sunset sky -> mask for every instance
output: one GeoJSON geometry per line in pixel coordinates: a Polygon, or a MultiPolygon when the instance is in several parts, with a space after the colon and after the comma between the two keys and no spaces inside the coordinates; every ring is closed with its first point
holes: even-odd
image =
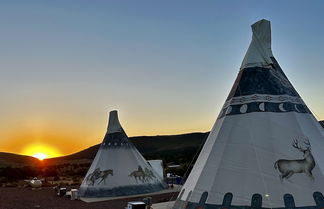
{"type": "Polygon", "coordinates": [[[97,0],[27,1],[14,1],[0,1],[0,151],[32,155],[41,151],[51,157],[73,153],[101,142],[106,130],[108,111],[118,109],[121,123],[129,136],[175,134],[190,132],[202,132],[209,131],[214,123],[239,70],[240,65],[251,39],[251,24],[263,18],[270,20],[272,24],[272,45],[273,53],[288,77],[311,110],[317,115],[317,120],[324,118],[324,1],[303,1],[293,0],[265,2],[260,0],[250,1],[229,0],[219,1],[214,0],[206,1],[145,0],[101,1],[97,0]]]}

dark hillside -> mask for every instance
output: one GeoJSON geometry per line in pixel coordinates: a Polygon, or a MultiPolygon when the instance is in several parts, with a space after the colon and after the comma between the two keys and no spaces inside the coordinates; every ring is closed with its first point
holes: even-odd
{"type": "Polygon", "coordinates": [[[178,135],[155,136],[150,136],[132,137],[130,138],[137,148],[142,154],[149,154],[159,152],[175,150],[190,148],[196,148],[200,146],[205,140],[208,135],[209,131],[208,133],[194,133],[178,135]]]}
{"type": "MultiPolygon", "coordinates": [[[[192,158],[195,153],[196,153],[198,148],[204,143],[209,132],[205,133],[193,133],[177,135],[153,136],[148,136],[130,137],[130,139],[134,144],[139,151],[148,159],[162,159],[166,162],[175,161],[180,158],[185,156],[185,158],[192,158]]],[[[100,145],[98,144],[93,146],[79,152],[69,155],[61,157],[49,159],[45,160],[46,164],[53,164],[62,163],[84,159],[92,160],[95,156],[98,150],[100,145]]]]}
{"type": "Polygon", "coordinates": [[[11,153],[0,152],[0,168],[11,166],[9,167],[21,167],[27,165],[31,165],[36,166],[40,165],[40,161],[37,159],[33,157],[22,155],[15,154],[11,153]]]}

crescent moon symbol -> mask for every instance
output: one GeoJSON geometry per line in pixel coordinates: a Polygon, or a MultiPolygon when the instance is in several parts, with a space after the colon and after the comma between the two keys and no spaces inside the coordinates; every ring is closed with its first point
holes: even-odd
{"type": "Polygon", "coordinates": [[[261,111],[265,111],[265,105],[266,104],[262,103],[260,105],[259,103],[259,108],[261,111]]]}
{"type": "Polygon", "coordinates": [[[283,106],[285,104],[282,103],[280,104],[279,105],[279,109],[283,112],[285,112],[286,111],[283,106]]]}
{"type": "Polygon", "coordinates": [[[300,112],[297,106],[297,104],[294,105],[294,106],[297,112],[300,112]]]}
{"type": "Polygon", "coordinates": [[[230,114],[232,110],[232,108],[233,107],[229,106],[226,111],[226,114],[230,114]]]}

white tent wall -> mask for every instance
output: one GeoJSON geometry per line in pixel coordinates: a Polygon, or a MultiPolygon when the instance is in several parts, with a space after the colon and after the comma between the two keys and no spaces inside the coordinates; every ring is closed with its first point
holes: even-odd
{"type": "MultiPolygon", "coordinates": [[[[201,155],[198,159],[184,187],[185,191],[181,199],[186,200],[189,192],[192,191],[189,202],[198,202],[203,192],[207,191],[209,194],[206,203],[213,204],[221,204],[223,197],[227,192],[233,192],[233,205],[249,205],[253,194],[257,193],[262,194],[264,198],[263,203],[264,207],[283,207],[283,195],[289,193],[293,195],[295,199],[296,205],[302,206],[307,205],[314,205],[313,192],[318,191],[324,192],[324,177],[318,165],[313,170],[314,181],[304,173],[292,175],[288,182],[285,180],[281,181],[279,177],[280,172],[274,167],[275,162],[280,159],[302,159],[304,154],[292,146],[293,139],[300,136],[306,137],[302,129],[296,129],[298,123],[294,116],[286,118],[285,114],[296,115],[296,113],[250,113],[243,116],[230,116],[219,120],[216,124],[221,124],[222,128],[216,135],[210,135],[206,142],[207,147],[213,151],[206,160],[206,154],[201,155]]],[[[317,141],[324,140],[320,134],[315,135],[312,133],[311,144],[317,141]]],[[[309,115],[303,115],[299,120],[308,121],[309,124],[314,122],[310,120],[309,115]]]]}
{"type": "Polygon", "coordinates": [[[106,135],[97,153],[95,158],[86,175],[80,187],[80,191],[79,192],[81,197],[109,197],[122,196],[154,192],[162,190],[166,187],[165,183],[146,161],[144,158],[129,140],[119,122],[116,111],[112,111],[110,114],[109,123],[106,135]]]}
{"type": "Polygon", "coordinates": [[[159,176],[162,179],[164,179],[164,174],[163,161],[161,160],[149,160],[147,161],[149,164],[159,176]]]}
{"type": "Polygon", "coordinates": [[[251,199],[254,194],[259,194],[262,206],[271,208],[280,207],[285,207],[284,195],[289,194],[294,198],[296,206],[313,206],[322,202],[324,208],[324,198],[318,192],[324,193],[324,132],[306,105],[283,72],[271,51],[271,36],[270,22],[266,20],[261,20],[252,25],[253,34],[251,43],[244,58],[238,75],[219,115],[191,172],[178,197],[174,209],[197,207],[207,204],[221,206],[225,194],[232,193],[233,197],[231,204],[237,206],[251,206],[251,199]],[[320,199],[315,202],[313,194],[320,199]]]}

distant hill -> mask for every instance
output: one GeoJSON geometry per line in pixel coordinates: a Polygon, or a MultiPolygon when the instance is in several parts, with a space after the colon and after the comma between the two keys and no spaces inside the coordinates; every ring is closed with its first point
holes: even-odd
{"type": "Polygon", "coordinates": [[[37,159],[33,157],[22,155],[15,154],[11,153],[0,152],[0,168],[7,167],[7,166],[16,167],[21,167],[27,165],[37,166],[41,164],[41,162],[37,159]]]}
{"type": "MultiPolygon", "coordinates": [[[[179,154],[183,153],[185,155],[192,154],[192,152],[197,152],[197,150],[205,141],[209,133],[209,132],[205,133],[192,133],[177,135],[150,136],[145,136],[131,137],[129,138],[140,152],[148,159],[152,159],[157,157],[164,158],[164,155],[173,154],[179,154]]],[[[99,148],[100,144],[97,144],[79,152],[69,155],[61,157],[48,159],[43,162],[50,164],[62,163],[81,160],[81,159],[85,159],[92,160],[95,156],[99,148]]]]}
{"type": "MultiPolygon", "coordinates": [[[[196,153],[197,151],[205,141],[207,137],[209,132],[205,133],[192,133],[177,135],[149,136],[144,136],[130,137],[130,141],[132,141],[139,151],[148,159],[162,159],[167,162],[174,161],[174,159],[192,158],[196,153]]],[[[70,155],[54,158],[46,159],[42,162],[37,159],[33,157],[9,153],[0,152],[0,168],[8,166],[15,167],[32,166],[51,165],[77,162],[78,163],[87,163],[91,162],[94,158],[99,148],[100,144],[97,144],[81,151],[70,155]]]]}

